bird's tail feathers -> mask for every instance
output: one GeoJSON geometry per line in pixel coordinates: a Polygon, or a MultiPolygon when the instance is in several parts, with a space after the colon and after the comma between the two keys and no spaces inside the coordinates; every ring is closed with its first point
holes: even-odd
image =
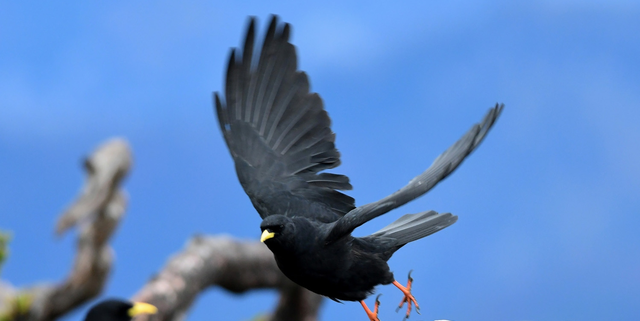
{"type": "Polygon", "coordinates": [[[451,225],[456,222],[458,217],[449,213],[440,214],[434,211],[427,211],[415,214],[408,214],[404,215],[392,223],[371,235],[375,237],[380,236],[394,239],[398,248],[408,243],[430,235],[439,231],[451,225]]]}

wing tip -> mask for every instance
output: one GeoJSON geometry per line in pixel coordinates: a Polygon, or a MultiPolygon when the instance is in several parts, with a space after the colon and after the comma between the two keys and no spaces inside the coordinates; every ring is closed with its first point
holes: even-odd
{"type": "Polygon", "coordinates": [[[214,105],[215,109],[219,110],[224,108],[224,106],[221,99],[220,94],[219,92],[215,91],[213,94],[214,105]]]}
{"type": "Polygon", "coordinates": [[[275,29],[278,23],[279,17],[277,14],[270,14],[269,30],[270,29],[275,29]]]}

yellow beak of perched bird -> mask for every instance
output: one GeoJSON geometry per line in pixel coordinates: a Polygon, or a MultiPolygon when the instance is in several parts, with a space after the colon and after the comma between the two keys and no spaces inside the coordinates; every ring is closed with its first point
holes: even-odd
{"type": "Polygon", "coordinates": [[[159,311],[156,307],[150,304],[141,302],[131,302],[115,299],[110,299],[101,302],[91,308],[84,320],[87,321],[131,321],[133,317],[143,314],[155,314],[159,311]]]}

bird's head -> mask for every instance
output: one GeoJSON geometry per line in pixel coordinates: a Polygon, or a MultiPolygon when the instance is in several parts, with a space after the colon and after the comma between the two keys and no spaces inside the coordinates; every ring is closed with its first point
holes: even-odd
{"type": "Polygon", "coordinates": [[[262,229],[261,241],[271,248],[274,245],[283,245],[292,240],[295,235],[296,227],[292,219],[283,215],[272,215],[265,218],[260,225],[261,231],[262,229]]]}
{"type": "Polygon", "coordinates": [[[151,304],[139,302],[131,302],[114,299],[110,299],[101,302],[90,309],[85,318],[85,321],[130,321],[134,317],[141,314],[153,314],[157,313],[157,308],[151,304]]]}

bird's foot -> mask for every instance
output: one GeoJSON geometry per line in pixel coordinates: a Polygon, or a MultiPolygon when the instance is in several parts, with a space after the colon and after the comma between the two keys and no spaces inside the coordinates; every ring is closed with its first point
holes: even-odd
{"type": "Polygon", "coordinates": [[[380,303],[379,298],[381,295],[380,293],[376,298],[376,299],[373,312],[368,308],[364,301],[360,301],[361,304],[365,310],[370,321],[379,321],[378,315],[378,311],[380,303]]]}
{"type": "Polygon", "coordinates": [[[415,310],[420,315],[419,306],[415,298],[411,293],[411,288],[413,279],[411,276],[411,270],[408,276],[408,283],[406,287],[402,285],[398,282],[394,280],[393,284],[401,291],[404,293],[404,297],[396,310],[396,312],[401,309],[405,302],[407,303],[407,311],[404,319],[409,318],[411,310],[413,303],[415,306],[415,310]]]}

